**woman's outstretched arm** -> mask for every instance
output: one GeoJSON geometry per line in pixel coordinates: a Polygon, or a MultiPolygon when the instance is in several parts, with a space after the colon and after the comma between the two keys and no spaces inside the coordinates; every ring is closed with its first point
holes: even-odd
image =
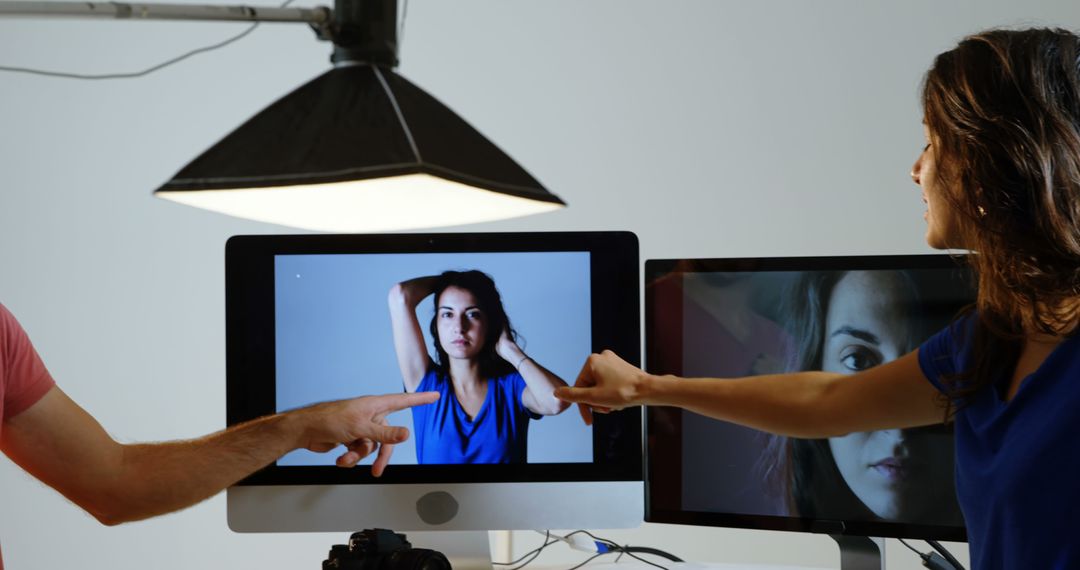
{"type": "Polygon", "coordinates": [[[570,406],[570,402],[563,401],[555,397],[554,393],[557,388],[567,387],[567,383],[562,379],[526,355],[510,337],[505,329],[500,337],[496,348],[499,356],[515,367],[521,375],[527,386],[522,395],[522,404],[531,411],[543,415],[556,415],[564,411],[570,406]]]}
{"type": "Polygon", "coordinates": [[[798,438],[825,438],[856,432],[937,424],[944,420],[944,410],[940,404],[937,391],[920,370],[916,351],[895,360],[853,375],[823,372],[804,372],[757,376],[727,380],[682,378],[650,375],[624,361],[611,351],[589,357],[573,388],[557,388],[556,397],[577,404],[586,423],[591,423],[593,411],[603,412],[635,405],[675,406],[712,417],[769,432],[798,438]]]}
{"type": "Polygon", "coordinates": [[[388,302],[395,350],[404,385],[407,392],[414,392],[432,365],[431,359],[424,344],[424,338],[416,314],[416,308],[423,299],[430,295],[433,291],[437,277],[429,276],[413,279],[393,285],[388,295],[388,302]]]}

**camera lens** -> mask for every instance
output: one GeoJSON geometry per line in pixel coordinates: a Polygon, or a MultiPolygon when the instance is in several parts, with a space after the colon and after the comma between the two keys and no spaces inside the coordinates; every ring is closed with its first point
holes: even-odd
{"type": "Polygon", "coordinates": [[[451,570],[451,565],[445,556],[439,552],[427,549],[411,549],[391,553],[383,566],[383,570],[451,570]]]}
{"type": "Polygon", "coordinates": [[[403,534],[384,529],[369,529],[350,535],[349,545],[333,545],[328,559],[323,561],[323,570],[453,570],[448,560],[441,552],[428,549],[414,549],[403,534]]]}

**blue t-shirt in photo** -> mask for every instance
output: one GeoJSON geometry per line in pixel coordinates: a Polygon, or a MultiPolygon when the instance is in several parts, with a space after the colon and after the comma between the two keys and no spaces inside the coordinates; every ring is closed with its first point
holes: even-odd
{"type": "MultiPolygon", "coordinates": [[[[1012,400],[1005,402],[1005,393],[1012,371],[1001,371],[1001,376],[963,402],[955,415],[956,487],[967,528],[973,570],[1020,569],[1060,570],[1080,568],[1080,539],[1076,534],[1080,524],[1080,336],[1063,340],[1035,372],[1025,378],[1012,400]]],[[[919,362],[924,375],[944,393],[943,378],[968,368],[972,351],[968,340],[972,335],[975,317],[968,317],[938,333],[919,348],[919,362]]]]}
{"type": "Polygon", "coordinates": [[[524,406],[521,398],[527,384],[517,371],[504,376],[487,380],[488,384],[486,398],[475,418],[470,419],[456,397],[451,380],[431,369],[423,378],[417,388],[417,392],[438,391],[441,397],[434,403],[412,408],[417,460],[418,464],[458,464],[523,463],[527,462],[528,421],[542,417],[524,406]]]}

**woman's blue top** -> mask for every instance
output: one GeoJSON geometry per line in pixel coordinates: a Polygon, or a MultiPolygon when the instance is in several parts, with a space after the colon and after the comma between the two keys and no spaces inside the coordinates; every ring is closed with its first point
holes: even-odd
{"type": "MultiPolygon", "coordinates": [[[[1035,372],[1025,378],[1014,398],[1006,403],[1004,399],[1012,371],[1002,371],[1002,377],[964,401],[955,416],[956,484],[959,500],[966,522],[973,570],[1010,569],[1080,569],[1080,445],[1080,337],[1073,336],[1060,344],[1035,372]]],[[[966,369],[971,362],[972,349],[968,341],[973,331],[974,317],[969,317],[940,332],[919,347],[919,362],[924,375],[942,392],[946,391],[942,378],[966,369]]]]}
{"type": "Polygon", "coordinates": [[[487,380],[488,386],[486,397],[475,418],[470,419],[456,398],[451,380],[431,369],[423,378],[417,388],[417,392],[438,391],[441,397],[434,403],[412,408],[417,460],[418,464],[523,463],[527,461],[527,439],[529,420],[542,417],[524,406],[521,398],[527,384],[517,371],[504,376],[487,380]]]}

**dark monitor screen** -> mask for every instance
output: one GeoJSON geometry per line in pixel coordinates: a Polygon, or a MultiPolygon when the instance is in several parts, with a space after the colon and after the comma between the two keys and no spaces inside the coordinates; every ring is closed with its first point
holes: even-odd
{"type": "MultiPolygon", "coordinates": [[[[947,255],[804,258],[650,260],[646,262],[646,368],[651,373],[694,377],[727,378],[807,370],[853,373],[910,353],[975,299],[969,271],[947,255]]],[[[874,536],[965,540],[964,522],[955,497],[952,429],[947,425],[859,433],[819,440],[778,437],[674,408],[654,407],[647,413],[647,521],[874,536]]]]}

